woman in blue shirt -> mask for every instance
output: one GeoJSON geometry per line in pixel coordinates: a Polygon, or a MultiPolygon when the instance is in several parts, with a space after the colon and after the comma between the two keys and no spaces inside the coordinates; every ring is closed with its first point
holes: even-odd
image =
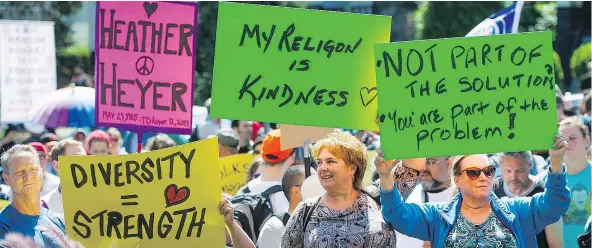
{"type": "Polygon", "coordinates": [[[406,204],[393,181],[401,175],[410,175],[419,173],[409,173],[412,169],[401,166],[395,167],[390,163],[377,164],[377,170],[380,174],[382,213],[385,219],[399,232],[408,236],[431,242],[433,247],[519,247],[536,247],[536,234],[542,231],[548,225],[558,221],[562,214],[567,211],[570,201],[570,193],[567,187],[565,168],[562,164],[564,154],[567,148],[567,143],[563,135],[559,134],[554,138],[554,149],[550,151],[551,163],[544,193],[537,194],[530,198],[512,198],[501,200],[492,193],[493,178],[495,174],[495,167],[490,165],[486,155],[469,155],[457,156],[453,161],[453,180],[460,192],[455,195],[450,203],[406,204]],[[394,176],[390,176],[394,167],[395,171],[394,176]]]}

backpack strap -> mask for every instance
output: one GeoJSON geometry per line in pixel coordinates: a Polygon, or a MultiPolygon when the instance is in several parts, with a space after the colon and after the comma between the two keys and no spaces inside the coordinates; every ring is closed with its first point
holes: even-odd
{"type": "Polygon", "coordinates": [[[268,197],[272,194],[282,191],[282,186],[280,185],[274,185],[263,192],[260,194],[264,197],[268,199],[270,198],[268,197]]]}
{"type": "Polygon", "coordinates": [[[247,194],[252,192],[250,190],[247,185],[244,189],[243,187],[242,193],[247,194]]]}
{"type": "Polygon", "coordinates": [[[285,226],[286,226],[290,218],[290,214],[286,213],[284,213],[284,215],[282,219],[282,221],[284,225],[285,226]]]}
{"type": "Polygon", "coordinates": [[[282,221],[283,225],[286,226],[288,221],[289,221],[290,217],[290,216],[291,215],[286,212],[285,212],[281,214],[276,214],[272,215],[274,216],[282,221]]]}
{"type": "Polygon", "coordinates": [[[321,199],[319,196],[317,200],[313,205],[305,204],[304,209],[304,217],[303,230],[302,230],[304,233],[307,226],[314,211],[318,205],[321,199]]]}

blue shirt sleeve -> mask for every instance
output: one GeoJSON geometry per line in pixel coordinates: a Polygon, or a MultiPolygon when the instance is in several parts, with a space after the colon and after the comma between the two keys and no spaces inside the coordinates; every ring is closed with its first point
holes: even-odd
{"type": "Polygon", "coordinates": [[[430,220],[429,216],[433,216],[437,210],[435,206],[431,204],[419,204],[405,203],[395,183],[395,185],[392,191],[388,192],[383,191],[381,187],[379,187],[380,193],[380,199],[382,207],[382,214],[385,220],[390,223],[395,230],[405,235],[426,241],[430,241],[430,233],[434,233],[434,230],[430,229],[437,225],[430,225],[430,220]]]}

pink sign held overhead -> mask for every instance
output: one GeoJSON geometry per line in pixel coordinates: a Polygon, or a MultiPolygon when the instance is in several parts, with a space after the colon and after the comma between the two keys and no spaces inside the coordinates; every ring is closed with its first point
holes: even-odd
{"type": "Polygon", "coordinates": [[[117,127],[138,132],[154,132],[184,134],[192,134],[192,114],[197,28],[197,4],[188,2],[118,2],[104,1],[97,3],[95,44],[96,50],[96,65],[95,72],[96,102],[95,114],[97,126],[117,127]]]}

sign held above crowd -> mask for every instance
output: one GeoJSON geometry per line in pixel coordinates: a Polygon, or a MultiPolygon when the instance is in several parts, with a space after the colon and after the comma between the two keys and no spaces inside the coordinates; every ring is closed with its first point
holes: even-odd
{"type": "Polygon", "coordinates": [[[48,93],[55,91],[57,86],[56,61],[56,53],[53,22],[13,20],[0,20],[0,66],[0,122],[7,123],[17,123],[31,121],[30,112],[38,106],[40,100],[45,99],[48,93]]]}
{"type": "Polygon", "coordinates": [[[122,128],[139,132],[155,132],[185,134],[191,134],[191,129],[196,48],[197,22],[197,3],[169,2],[115,2],[105,1],[97,3],[96,24],[96,121],[98,126],[108,126],[122,128]]]}
{"type": "Polygon", "coordinates": [[[217,138],[209,139],[146,153],[115,156],[60,156],[59,161],[66,169],[61,170],[61,186],[63,194],[64,215],[68,236],[81,242],[86,247],[110,247],[112,243],[119,247],[190,247],[222,247],[224,243],[224,221],[218,209],[222,193],[217,138]]]}
{"type": "Polygon", "coordinates": [[[372,53],[374,43],[389,42],[391,17],[278,7],[221,2],[219,8],[216,36],[216,48],[214,74],[212,87],[212,117],[217,118],[271,122],[299,125],[326,127],[337,127],[367,130],[377,130],[375,119],[377,108],[375,76],[372,53]]]}
{"type": "Polygon", "coordinates": [[[382,145],[386,159],[394,159],[528,150],[550,150],[557,126],[552,40],[551,32],[529,33],[463,38],[459,38],[380,44],[375,45],[377,85],[379,92],[379,120],[382,145]]]}

